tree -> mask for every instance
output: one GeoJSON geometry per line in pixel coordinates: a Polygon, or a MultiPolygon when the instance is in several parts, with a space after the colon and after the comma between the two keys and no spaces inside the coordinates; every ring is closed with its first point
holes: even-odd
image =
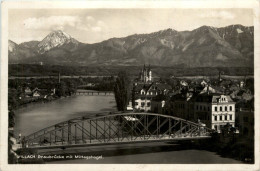
{"type": "Polygon", "coordinates": [[[66,91],[67,87],[65,83],[64,82],[60,82],[62,83],[58,84],[57,88],[57,92],[56,93],[59,97],[64,96],[66,96],[66,91]]]}
{"type": "MultiPolygon", "coordinates": [[[[12,131],[9,130],[8,133],[8,163],[11,164],[16,163],[17,158],[16,157],[14,154],[14,152],[12,150],[13,141],[10,139],[14,136],[12,131]]],[[[9,117],[9,123],[8,128],[14,127],[15,123],[15,115],[13,111],[9,111],[8,113],[9,117]]]]}
{"type": "Polygon", "coordinates": [[[118,76],[115,83],[114,90],[115,98],[117,105],[118,112],[119,111],[126,111],[127,105],[130,99],[131,95],[131,85],[132,85],[128,74],[124,71],[122,71],[118,73],[118,76]]]}

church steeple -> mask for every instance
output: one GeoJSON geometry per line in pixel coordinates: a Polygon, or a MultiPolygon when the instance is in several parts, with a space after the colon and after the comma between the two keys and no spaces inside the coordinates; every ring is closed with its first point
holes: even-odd
{"type": "Polygon", "coordinates": [[[139,80],[145,83],[153,81],[152,80],[152,73],[150,63],[149,66],[147,66],[144,64],[139,76],[139,80]]]}

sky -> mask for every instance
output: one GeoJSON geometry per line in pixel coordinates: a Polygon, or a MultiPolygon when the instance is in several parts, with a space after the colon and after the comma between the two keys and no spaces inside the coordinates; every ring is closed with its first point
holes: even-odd
{"type": "Polygon", "coordinates": [[[240,9],[236,8],[230,9],[182,9],[178,8],[164,9],[160,8],[156,9],[149,9],[144,9],[10,9],[8,19],[9,39],[19,44],[23,42],[34,40],[40,41],[52,31],[55,30],[61,30],[72,36],[74,38],[83,43],[96,43],[115,37],[123,37],[134,34],[150,33],[170,28],[179,31],[192,30],[204,25],[216,27],[223,27],[234,24],[241,24],[245,26],[253,26],[253,13],[252,9],[240,9]]]}

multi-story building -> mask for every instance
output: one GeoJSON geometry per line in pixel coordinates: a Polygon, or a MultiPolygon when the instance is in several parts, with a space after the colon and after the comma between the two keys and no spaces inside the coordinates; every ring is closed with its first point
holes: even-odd
{"type": "Polygon", "coordinates": [[[169,102],[170,106],[169,108],[172,115],[178,117],[192,121],[196,122],[200,121],[200,122],[205,124],[209,128],[214,129],[219,132],[221,132],[222,127],[228,123],[234,127],[235,127],[235,102],[228,95],[216,94],[209,94],[209,92],[201,94],[194,93],[189,92],[178,94],[173,96],[169,102]]]}
{"type": "Polygon", "coordinates": [[[167,108],[166,109],[166,104],[167,96],[165,95],[158,95],[152,99],[151,104],[151,110],[153,113],[168,114],[169,114],[167,108]]]}
{"type": "Polygon", "coordinates": [[[168,103],[169,103],[170,107],[170,112],[168,112],[174,116],[189,120],[194,120],[194,110],[193,93],[191,92],[187,92],[185,93],[177,94],[173,96],[172,97],[168,103]]]}
{"type": "Polygon", "coordinates": [[[162,94],[166,95],[171,88],[168,84],[157,82],[153,82],[152,73],[150,66],[146,68],[145,64],[144,66],[140,73],[138,78],[134,84],[132,94],[132,98],[129,103],[127,107],[128,110],[134,110],[147,111],[145,112],[150,111],[152,110],[151,103],[153,98],[158,95],[162,94]]]}
{"type": "Polygon", "coordinates": [[[254,111],[252,109],[244,108],[239,108],[236,114],[237,115],[238,121],[239,133],[243,136],[253,139],[254,135],[254,111]]]}
{"type": "Polygon", "coordinates": [[[134,109],[137,109],[143,111],[151,111],[151,103],[152,99],[158,95],[165,95],[169,92],[170,88],[170,86],[166,84],[162,83],[153,83],[149,84],[136,84],[133,89],[134,109]]]}
{"type": "Polygon", "coordinates": [[[201,94],[196,97],[194,104],[195,109],[194,110],[194,118],[200,120],[201,122],[206,124],[206,126],[219,132],[221,132],[222,127],[228,123],[234,127],[235,127],[235,102],[228,95],[210,94],[201,94]]]}

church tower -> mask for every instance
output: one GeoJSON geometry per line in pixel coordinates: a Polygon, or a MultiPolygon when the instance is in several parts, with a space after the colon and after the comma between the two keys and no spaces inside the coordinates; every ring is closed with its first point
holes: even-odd
{"type": "Polygon", "coordinates": [[[150,81],[151,83],[152,79],[152,72],[149,64],[148,73],[148,81],[150,81]]]}
{"type": "Polygon", "coordinates": [[[143,74],[143,82],[147,82],[147,71],[144,63],[143,74]]]}
{"type": "Polygon", "coordinates": [[[146,68],[145,63],[140,73],[139,74],[139,81],[144,82],[145,83],[153,81],[152,80],[152,72],[150,66],[146,68]]]}

